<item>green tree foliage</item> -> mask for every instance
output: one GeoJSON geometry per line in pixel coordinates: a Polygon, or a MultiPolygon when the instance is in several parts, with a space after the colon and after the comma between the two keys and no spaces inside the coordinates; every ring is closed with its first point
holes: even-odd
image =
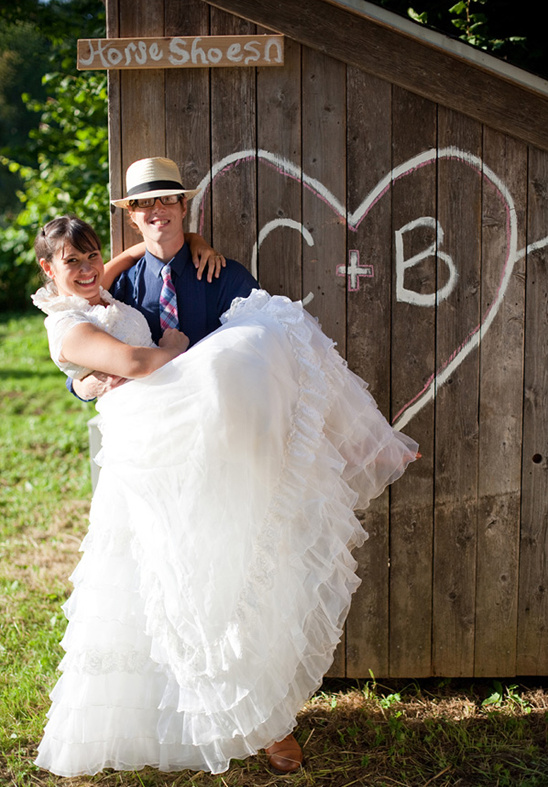
{"type": "MultiPolygon", "coordinates": [[[[8,64],[18,57],[40,74],[40,90],[25,90],[20,97],[25,120],[16,125],[15,140],[0,136],[0,164],[6,183],[10,176],[17,185],[13,199],[0,217],[0,309],[11,309],[29,305],[29,296],[40,280],[32,246],[38,228],[52,218],[66,212],[77,213],[94,225],[101,237],[107,239],[109,231],[107,109],[106,75],[102,72],[76,72],[76,40],[80,37],[104,37],[104,7],[99,0],[52,0],[47,4],[24,0],[29,28],[42,42],[41,57],[33,60],[31,51],[15,46],[0,48],[0,53],[8,64]]],[[[21,26],[20,22],[7,18],[6,29],[21,26]]],[[[0,18],[14,12],[12,7],[0,13],[0,18]]]]}
{"type": "Polygon", "coordinates": [[[0,145],[17,146],[20,134],[26,134],[36,123],[34,117],[30,117],[21,99],[22,92],[27,92],[39,97],[45,96],[41,81],[41,72],[36,67],[37,59],[45,62],[48,55],[46,42],[40,33],[26,20],[0,26],[0,145]]]}
{"type": "Polygon", "coordinates": [[[109,237],[108,167],[108,146],[106,115],[107,97],[105,75],[88,74],[85,78],[55,74],[46,76],[45,81],[54,96],[43,103],[27,100],[33,110],[41,110],[41,123],[39,129],[29,132],[37,153],[37,166],[27,166],[6,158],[0,160],[10,171],[20,176],[24,186],[18,192],[21,208],[6,224],[2,231],[2,249],[0,255],[0,306],[12,308],[26,304],[30,293],[35,290],[39,280],[33,249],[33,241],[39,227],[51,219],[64,213],[76,213],[92,223],[101,237],[109,237]]]}
{"type": "Polygon", "coordinates": [[[451,36],[457,37],[465,42],[518,66],[548,78],[548,52],[545,41],[545,32],[539,18],[540,3],[523,0],[519,3],[513,0],[431,0],[371,0],[377,4],[451,36]]]}
{"type": "MultiPolygon", "coordinates": [[[[47,62],[47,43],[39,31],[29,22],[19,20],[0,26],[0,153],[18,150],[18,158],[28,164],[32,162],[21,143],[21,139],[26,139],[31,129],[37,126],[40,118],[28,110],[23,101],[22,94],[26,92],[37,98],[45,98],[45,93],[41,80],[42,73],[36,66],[37,61],[47,62]]],[[[0,214],[15,204],[15,190],[22,185],[16,176],[4,169],[0,169],[0,214]]]]}

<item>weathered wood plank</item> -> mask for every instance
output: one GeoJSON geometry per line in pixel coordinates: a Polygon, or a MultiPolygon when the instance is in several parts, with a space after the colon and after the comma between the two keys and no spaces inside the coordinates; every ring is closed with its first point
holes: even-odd
{"type": "MultiPolygon", "coordinates": [[[[211,74],[211,132],[212,162],[213,168],[226,157],[247,150],[247,159],[229,165],[217,174],[212,186],[213,242],[225,255],[236,259],[250,268],[252,247],[257,235],[256,155],[256,98],[255,69],[214,70],[211,74]]],[[[254,25],[212,8],[211,15],[211,33],[216,34],[254,34],[254,25]]]]}
{"type": "Polygon", "coordinates": [[[341,61],[355,66],[442,105],[465,113],[474,118],[544,149],[548,148],[546,129],[548,125],[548,96],[503,79],[473,64],[367,17],[366,12],[352,11],[322,0],[302,0],[298,3],[279,1],[275,6],[268,0],[204,0],[211,4],[273,29],[341,61]]]}
{"type": "MultiPolygon", "coordinates": [[[[126,71],[121,74],[121,157],[123,173],[133,161],[144,157],[165,155],[164,71],[126,71]]],[[[164,35],[164,0],[135,0],[134,4],[123,3],[120,7],[120,24],[119,35],[124,36],[134,36],[146,31],[150,34],[164,35]]],[[[126,246],[139,241],[141,236],[129,226],[126,215],[124,215],[124,242],[126,246]]]]}
{"type": "Polygon", "coordinates": [[[265,34],[252,36],[177,36],[154,38],[144,36],[128,38],[79,39],[77,43],[77,66],[79,70],[114,69],[149,69],[247,67],[278,67],[283,65],[283,36],[265,34]]]}
{"type": "MultiPolygon", "coordinates": [[[[435,404],[435,512],[433,610],[433,674],[455,676],[473,675],[474,666],[474,629],[475,611],[478,443],[479,354],[474,349],[438,388],[435,404]]],[[[436,368],[443,369],[458,350],[464,346],[480,323],[481,208],[482,180],[480,160],[482,139],[481,125],[463,115],[440,108],[438,116],[438,144],[441,149],[455,147],[464,155],[463,159],[442,158],[438,163],[438,222],[444,236],[438,240],[438,291],[450,280],[450,267],[454,266],[457,276],[453,290],[437,307],[436,368]]]]}
{"type": "Polygon", "coordinates": [[[305,245],[303,251],[303,292],[314,296],[308,308],[319,320],[325,333],[338,344],[338,349],[344,356],[346,349],[346,291],[345,280],[336,274],[337,266],[346,262],[346,220],[344,204],[346,195],[346,176],[343,153],[346,139],[345,116],[346,74],[345,66],[306,47],[303,51],[303,168],[306,176],[315,180],[303,193],[303,222],[313,241],[313,245],[305,245]],[[329,155],[326,151],[336,151],[335,155],[329,155]]]}
{"type": "Polygon", "coordinates": [[[524,301],[524,262],[522,258],[514,263],[507,247],[514,242],[519,249],[524,247],[524,211],[526,191],[526,149],[523,145],[485,128],[483,161],[501,180],[507,195],[486,182],[483,195],[482,266],[482,311],[484,324],[480,349],[480,439],[475,667],[475,675],[515,675],[517,625],[518,557],[520,522],[524,301]],[[486,314],[494,317],[491,327],[487,331],[486,314]],[[508,199],[515,201],[516,211],[508,203],[508,199]]]}
{"type": "MultiPolygon", "coordinates": [[[[434,428],[433,407],[429,403],[404,426],[402,430],[419,441],[422,456],[391,489],[390,570],[390,675],[395,676],[427,676],[431,673],[432,562],[434,428]]],[[[392,418],[409,411],[409,404],[424,387],[435,369],[435,310],[397,297],[397,287],[393,285],[392,314],[392,418]]],[[[419,226],[403,233],[410,223],[436,215],[436,171],[434,165],[413,169],[392,184],[393,237],[402,236],[404,240],[403,256],[406,261],[422,253],[436,240],[431,228],[419,226]]],[[[402,165],[421,153],[436,146],[436,105],[395,87],[393,94],[393,156],[395,165],[402,165]]],[[[427,255],[423,262],[408,269],[403,282],[407,291],[420,294],[436,292],[436,264],[434,255],[427,255]]]]}
{"type": "MultiPolygon", "coordinates": [[[[303,223],[314,245],[303,245],[303,293],[314,295],[308,306],[309,311],[318,318],[325,333],[338,344],[338,349],[344,356],[346,348],[346,296],[345,281],[336,275],[336,265],[346,263],[346,234],[344,208],[342,217],[335,207],[335,200],[344,205],[346,193],[344,154],[346,135],[345,116],[346,76],[345,66],[310,49],[304,49],[302,57],[302,92],[302,155],[304,174],[316,182],[303,190],[303,223]],[[326,155],[328,150],[337,151],[341,157],[326,155]]],[[[344,645],[342,640],[329,675],[345,675],[344,645]]]]}
{"type": "Polygon", "coordinates": [[[257,74],[257,96],[258,148],[269,154],[269,159],[260,159],[258,170],[258,211],[259,231],[266,232],[271,229],[258,251],[258,273],[261,286],[273,295],[280,294],[295,300],[302,299],[302,236],[296,225],[302,224],[302,177],[296,175],[301,167],[301,46],[288,40],[286,44],[285,65],[283,70],[259,70],[257,74]],[[284,161],[290,162],[295,171],[290,174],[286,172],[284,161]]]}
{"type": "MultiPolygon", "coordinates": [[[[548,364],[548,341],[547,318],[548,311],[547,246],[528,253],[527,264],[525,365],[524,398],[522,504],[517,659],[517,675],[548,675],[548,453],[548,364]]],[[[529,154],[528,227],[528,244],[544,239],[547,233],[546,218],[548,214],[548,154],[531,148],[529,154]]]]}
{"type": "MultiPolygon", "coordinates": [[[[195,188],[210,169],[211,163],[210,124],[210,77],[207,69],[194,69],[190,70],[170,70],[165,73],[165,101],[166,155],[178,163],[184,185],[190,188],[195,188]]],[[[165,34],[182,33],[186,34],[205,35],[209,34],[209,9],[199,0],[188,0],[184,3],[166,3],[165,34]]],[[[206,202],[208,209],[198,230],[211,241],[211,212],[210,208],[211,190],[206,194],[206,202]]],[[[184,225],[190,230],[190,216],[184,225]]],[[[219,250],[224,251],[222,244],[219,250]]]]}
{"type": "MultiPolygon", "coordinates": [[[[390,311],[392,270],[391,247],[391,200],[388,196],[378,202],[356,227],[347,227],[347,247],[359,255],[359,265],[367,272],[353,280],[352,270],[347,271],[346,284],[348,293],[347,318],[347,358],[350,368],[367,382],[380,410],[386,417],[390,417],[390,372],[391,328],[390,311]]],[[[368,677],[370,670],[377,678],[389,675],[389,493],[385,492],[381,497],[373,501],[363,517],[363,524],[369,535],[368,541],[356,552],[362,584],[355,595],[346,626],[347,677],[368,677]]],[[[354,212],[391,168],[391,104],[392,92],[390,84],[349,66],[347,78],[347,144],[348,212],[354,212]]]]}
{"type": "MultiPolygon", "coordinates": [[[[114,198],[118,195],[123,193],[124,183],[124,175],[121,158],[121,137],[122,133],[121,120],[121,97],[120,74],[116,72],[109,72],[108,77],[108,136],[109,158],[109,183],[110,193],[114,198]]],[[[111,210],[110,237],[111,253],[113,256],[123,251],[123,220],[122,211],[117,211],[112,205],[111,210]]],[[[117,36],[119,32],[119,0],[108,0],[106,11],[106,35],[117,36]]]]}

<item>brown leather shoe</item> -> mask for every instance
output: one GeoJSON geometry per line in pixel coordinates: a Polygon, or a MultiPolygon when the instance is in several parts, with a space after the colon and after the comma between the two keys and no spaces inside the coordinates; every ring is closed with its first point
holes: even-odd
{"type": "Polygon", "coordinates": [[[294,736],[291,734],[282,740],[265,749],[270,767],[279,774],[286,774],[296,771],[301,767],[303,759],[302,750],[294,736]]]}

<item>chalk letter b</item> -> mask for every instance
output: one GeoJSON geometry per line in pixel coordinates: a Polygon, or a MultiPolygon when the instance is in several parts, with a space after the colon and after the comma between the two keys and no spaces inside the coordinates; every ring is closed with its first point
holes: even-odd
{"type": "Polygon", "coordinates": [[[458,278],[458,274],[452,259],[447,253],[440,251],[444,236],[443,228],[434,217],[422,217],[409,223],[395,232],[396,257],[396,295],[397,301],[415,305],[432,307],[449,297],[455,286],[458,278]],[[404,283],[406,270],[416,265],[423,260],[435,256],[447,265],[449,276],[448,280],[444,286],[432,293],[420,293],[406,288],[404,283]],[[404,254],[404,248],[403,237],[404,233],[421,226],[436,230],[436,240],[425,250],[406,260],[404,254]]]}

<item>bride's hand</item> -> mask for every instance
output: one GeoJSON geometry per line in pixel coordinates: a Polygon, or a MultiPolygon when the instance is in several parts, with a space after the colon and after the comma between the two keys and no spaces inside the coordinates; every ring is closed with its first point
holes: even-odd
{"type": "Polygon", "coordinates": [[[100,372],[94,372],[79,380],[73,380],[72,386],[74,391],[79,398],[88,401],[98,398],[124,383],[128,381],[125,378],[100,372]]]}
{"type": "Polygon", "coordinates": [[[184,353],[189,345],[189,339],[184,333],[174,328],[167,328],[164,332],[158,343],[160,347],[167,349],[178,351],[178,354],[184,353]]]}
{"type": "Polygon", "coordinates": [[[185,238],[189,244],[192,256],[193,263],[197,270],[197,278],[200,280],[207,265],[207,280],[210,284],[214,278],[218,278],[223,267],[226,267],[226,258],[209,245],[200,235],[193,233],[185,232],[185,238]]]}

